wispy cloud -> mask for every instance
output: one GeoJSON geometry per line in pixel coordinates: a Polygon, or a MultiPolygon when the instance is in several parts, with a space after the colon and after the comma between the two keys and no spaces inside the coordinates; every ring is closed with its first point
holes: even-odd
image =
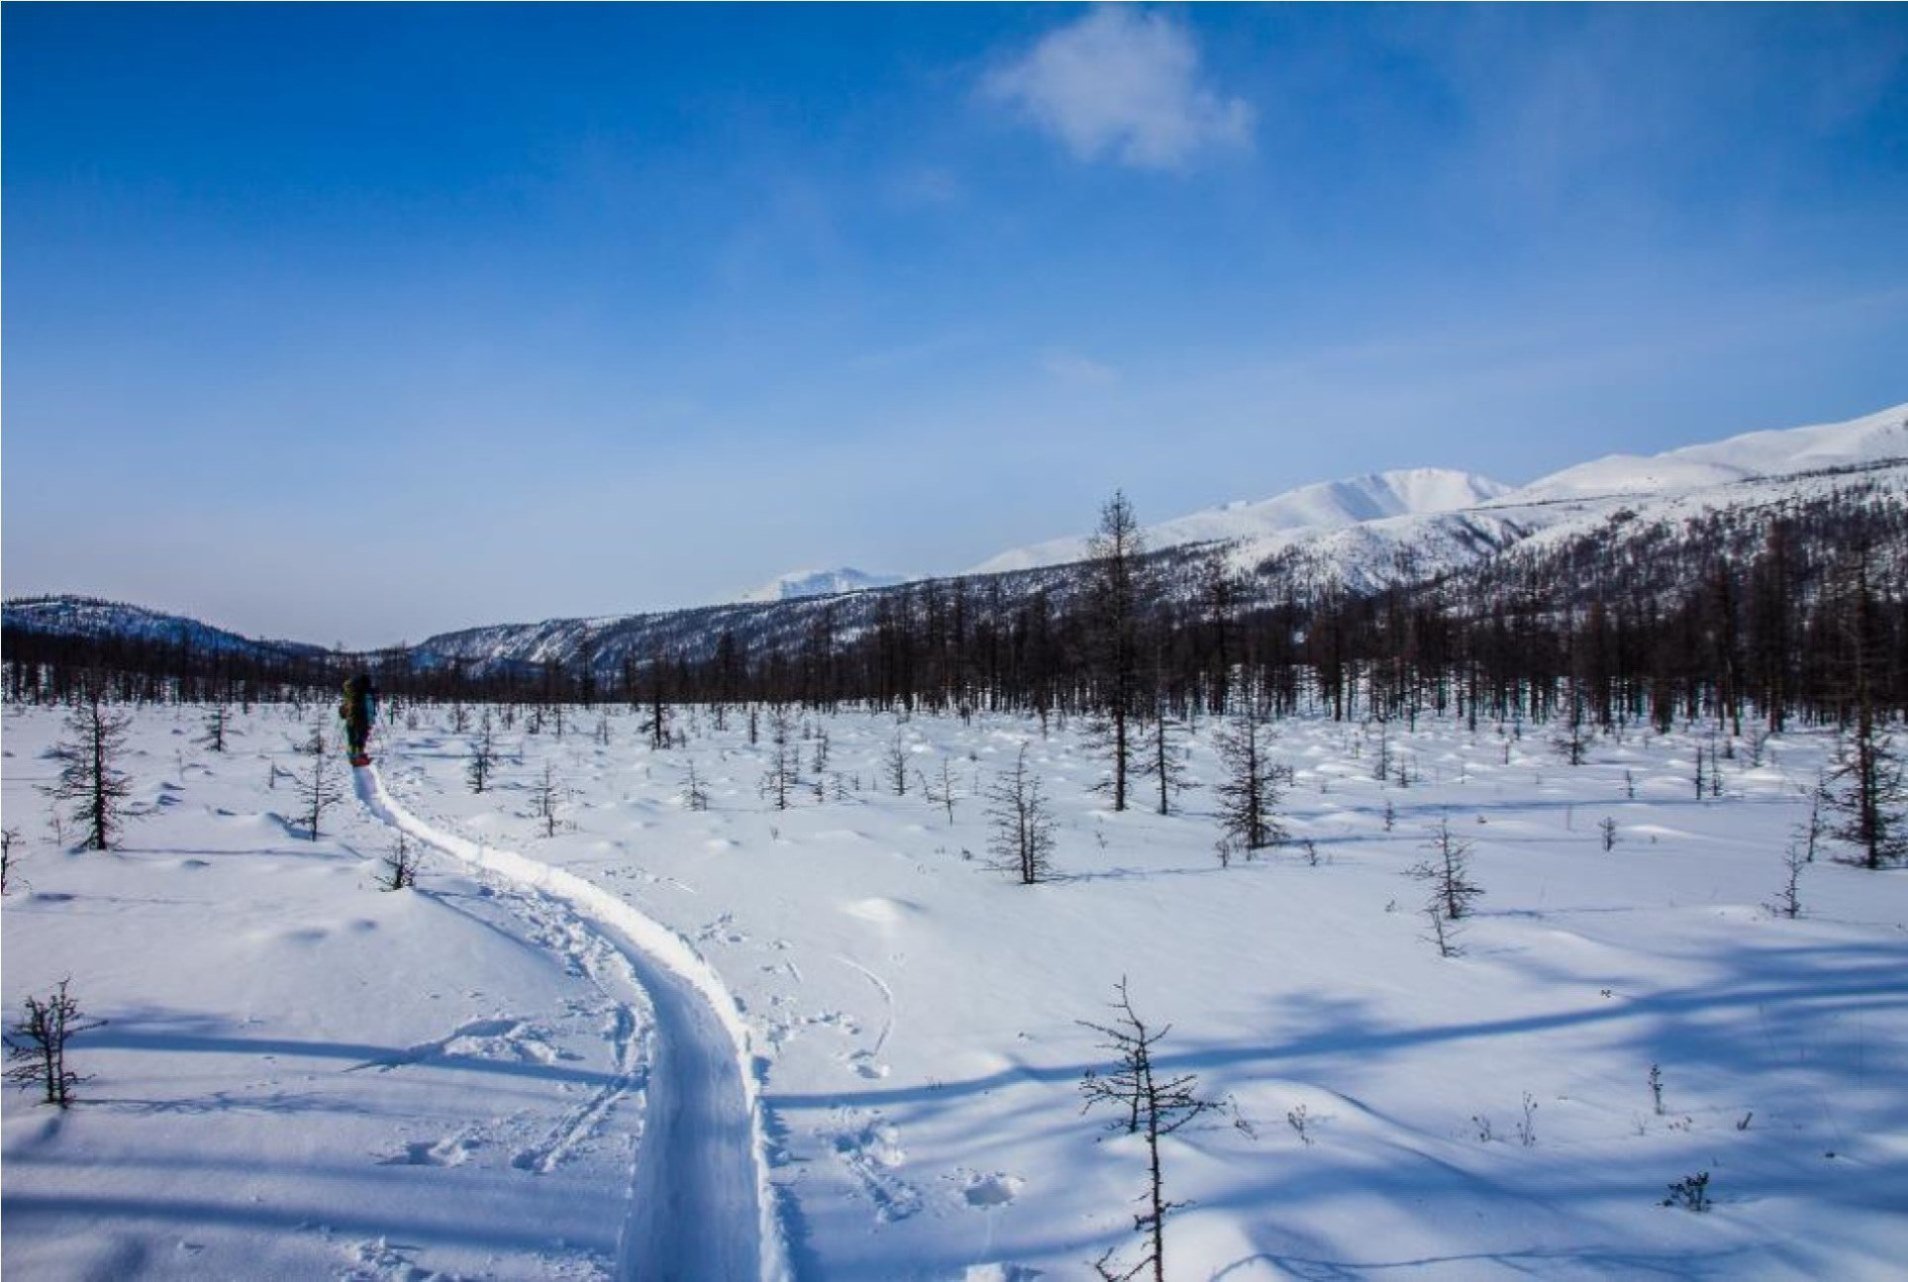
{"type": "Polygon", "coordinates": [[[1051,377],[1062,383],[1078,386],[1107,386],[1119,381],[1119,371],[1110,365],[1074,351],[1063,349],[1049,349],[1041,354],[1040,367],[1051,377]]]}
{"type": "Polygon", "coordinates": [[[1202,80],[1199,53],[1189,30],[1166,15],[1125,6],[1103,6],[1043,37],[1022,55],[987,75],[982,92],[1059,138],[1079,160],[1108,159],[1139,168],[1179,169],[1204,155],[1250,144],[1254,113],[1246,100],[1222,95],[1202,80]]]}

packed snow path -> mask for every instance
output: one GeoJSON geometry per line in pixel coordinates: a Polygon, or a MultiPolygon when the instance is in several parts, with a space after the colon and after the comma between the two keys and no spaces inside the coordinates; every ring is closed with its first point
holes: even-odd
{"type": "Polygon", "coordinates": [[[390,799],[374,766],[355,770],[357,796],[378,819],[450,855],[564,902],[600,931],[627,957],[652,1006],[656,1035],[631,1204],[618,1249],[617,1275],[621,1282],[729,1282],[750,1277],[782,1282],[789,1272],[769,1189],[746,1032],[721,981],[684,940],[593,883],[518,854],[474,843],[428,826],[390,799]]]}

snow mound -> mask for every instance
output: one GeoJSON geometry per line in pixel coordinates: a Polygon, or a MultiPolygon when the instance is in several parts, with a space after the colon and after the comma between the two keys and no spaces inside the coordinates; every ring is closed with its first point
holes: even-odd
{"type": "Polygon", "coordinates": [[[850,902],[843,905],[843,911],[850,916],[881,925],[894,925],[922,911],[919,905],[907,901],[881,897],[873,897],[850,902]]]}

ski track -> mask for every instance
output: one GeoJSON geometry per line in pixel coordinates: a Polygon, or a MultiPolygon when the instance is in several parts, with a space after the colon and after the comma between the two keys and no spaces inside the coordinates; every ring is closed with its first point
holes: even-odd
{"type": "MultiPolygon", "coordinates": [[[[616,1275],[620,1282],[735,1282],[743,1278],[788,1282],[792,1273],[773,1198],[749,1032],[719,977],[685,939],[593,883],[539,861],[444,833],[407,812],[391,798],[374,766],[354,770],[358,799],[382,822],[515,885],[536,925],[567,937],[568,952],[588,969],[594,943],[613,951],[648,997],[656,1033],[629,1211],[619,1241],[616,1275]]],[[[550,1145],[520,1155],[520,1164],[545,1170],[635,1081],[634,1015],[624,1006],[617,1015],[618,1070],[625,1080],[591,1101],[550,1145]]],[[[413,1051],[430,1054],[436,1042],[413,1051]]]]}
{"type": "Polygon", "coordinates": [[[874,985],[883,997],[886,1019],[883,1027],[869,1054],[878,1057],[896,1026],[896,1003],[892,989],[882,978],[869,968],[843,955],[837,955],[836,959],[860,973],[874,985]]]}

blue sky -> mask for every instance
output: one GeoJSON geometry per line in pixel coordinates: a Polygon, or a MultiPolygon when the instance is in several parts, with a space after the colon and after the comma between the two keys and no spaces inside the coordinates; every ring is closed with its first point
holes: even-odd
{"type": "Polygon", "coordinates": [[[362,646],[469,624],[702,603],[803,566],[949,574],[1015,545],[1086,529],[1105,495],[1124,486],[1145,520],[1389,466],[1453,465],[1516,483],[1590,456],[1855,416],[1908,396],[1908,6],[1759,7],[179,6],[7,5],[3,36],[4,574],[8,594],[71,589],[185,611],[240,630],[362,646]]]}

